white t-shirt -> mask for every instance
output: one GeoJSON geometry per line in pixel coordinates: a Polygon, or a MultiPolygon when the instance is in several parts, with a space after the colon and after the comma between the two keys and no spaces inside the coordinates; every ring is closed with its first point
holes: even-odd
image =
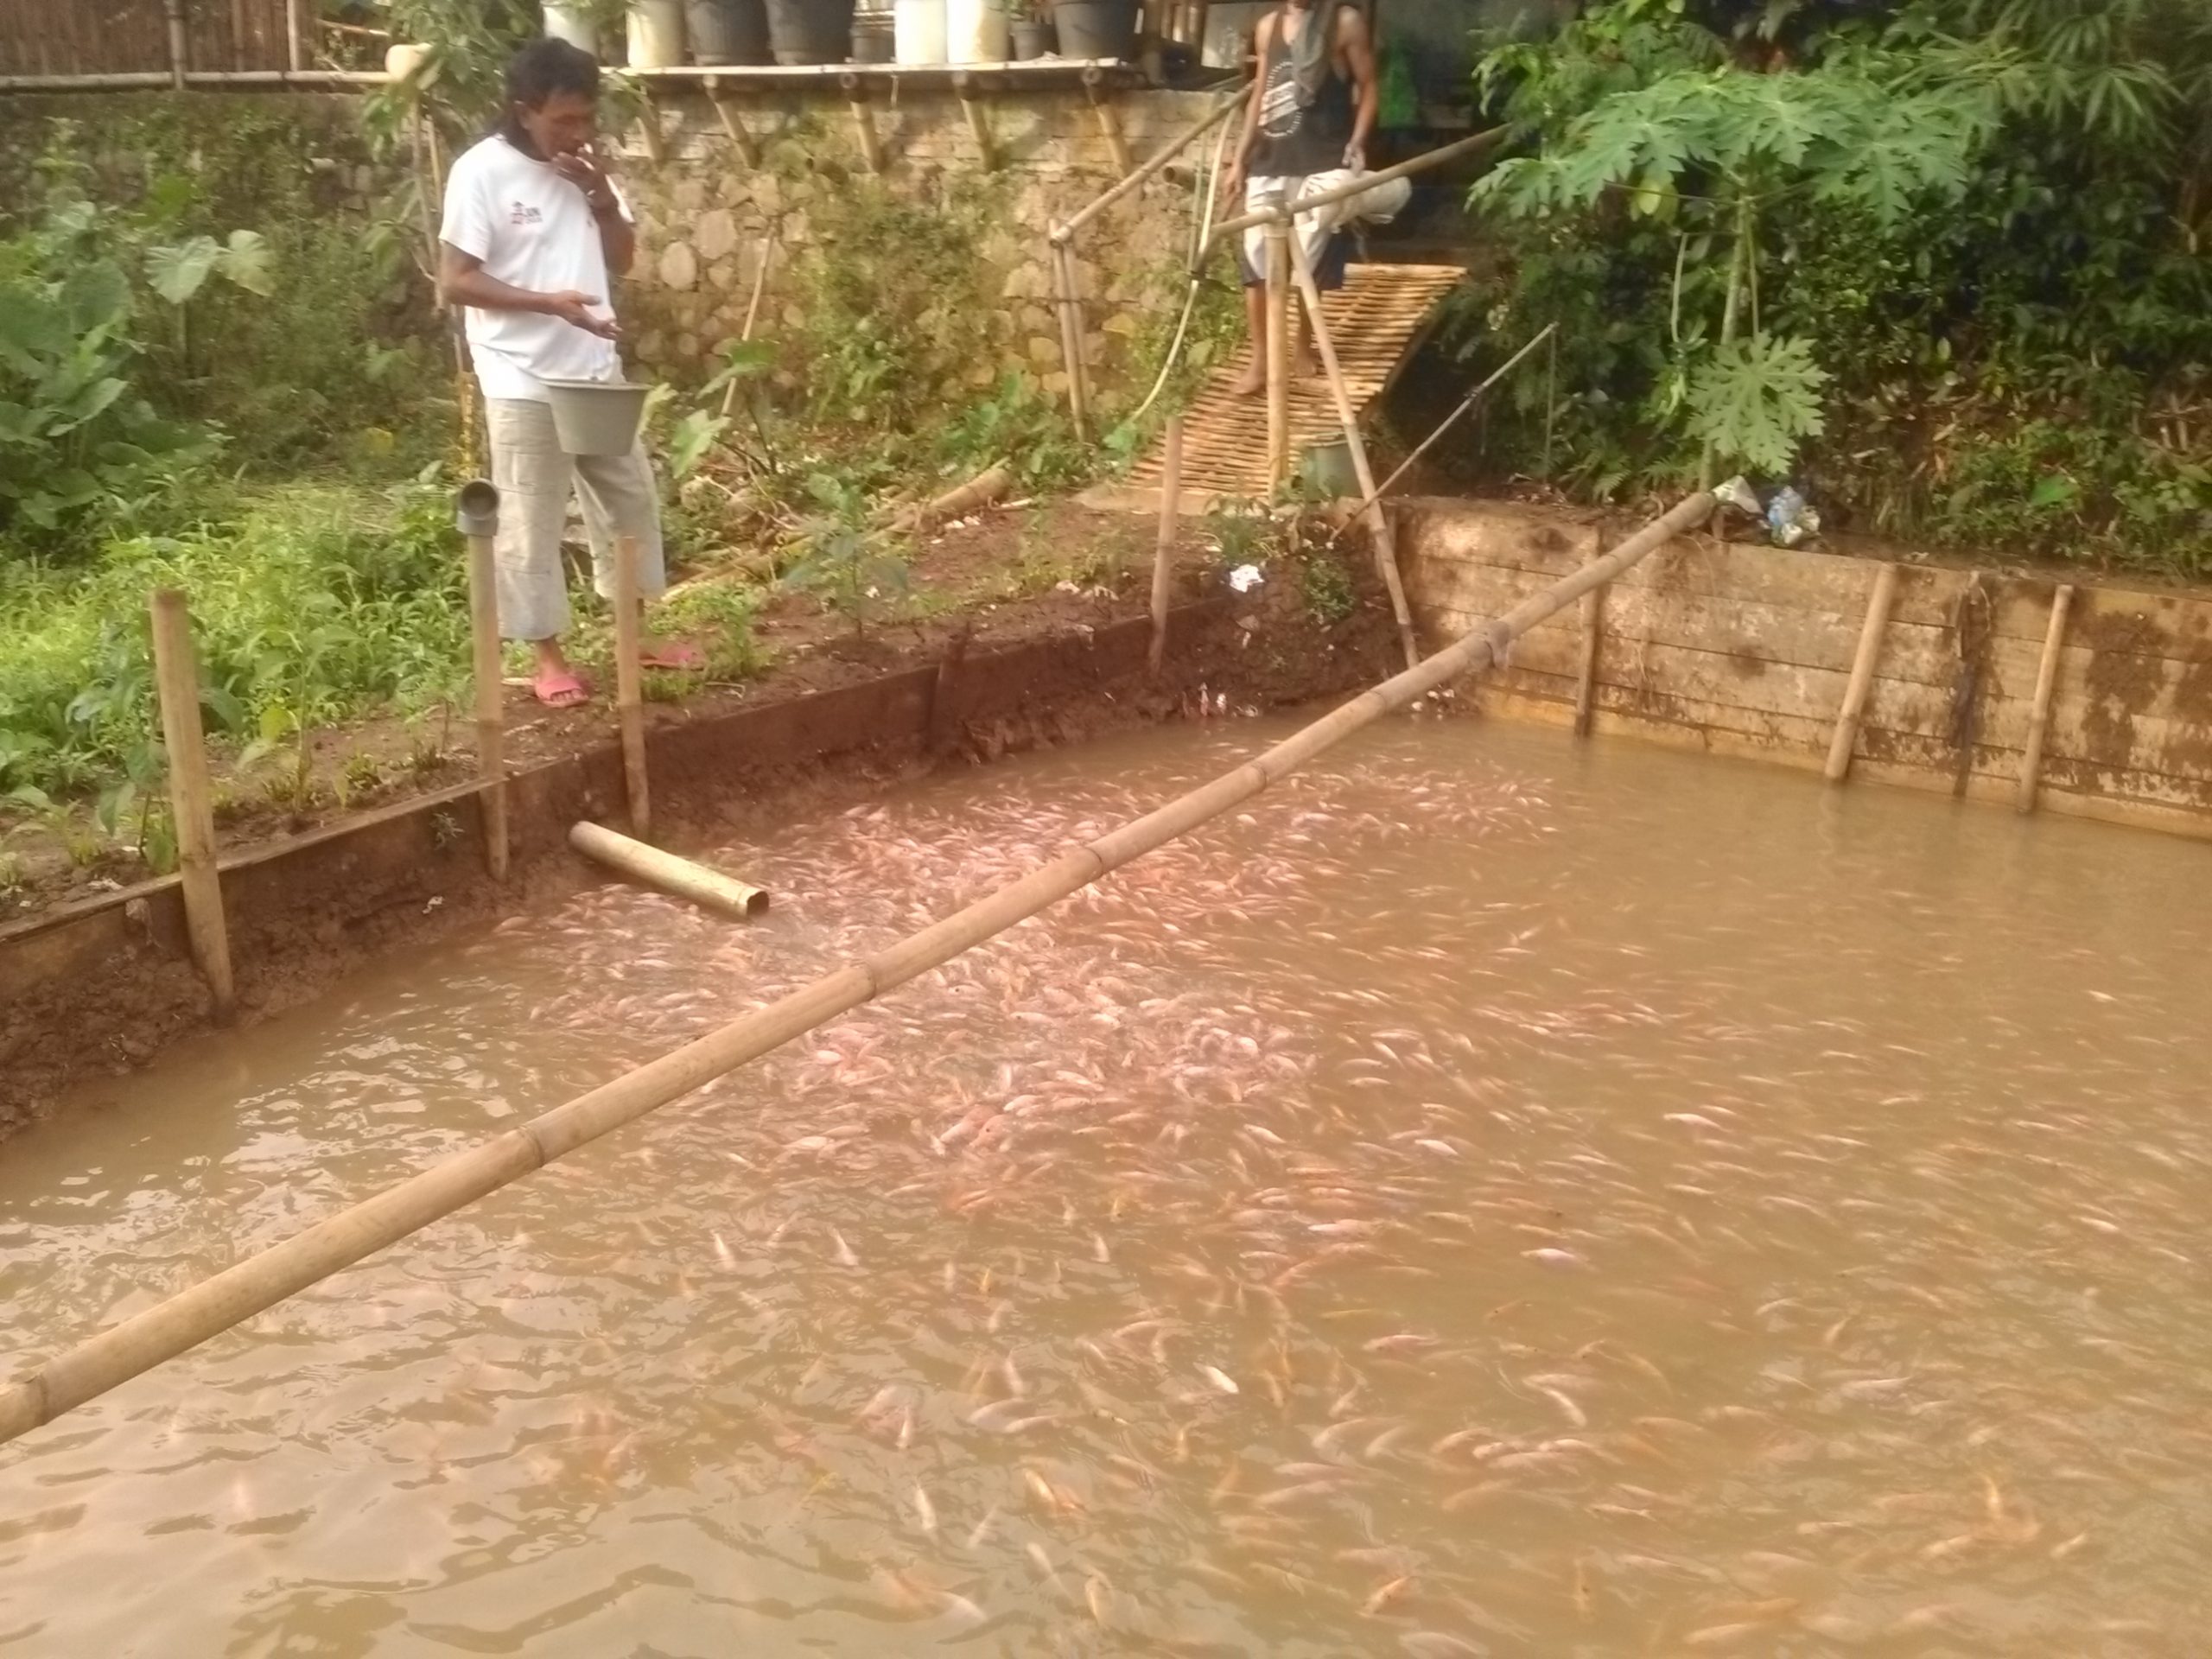
{"type": "MultiPolygon", "coordinates": [[[[447,182],[441,240],[480,260],[486,273],[504,283],[536,292],[577,291],[600,298],[597,315],[612,317],[609,278],[601,235],[583,191],[547,163],[524,155],[500,136],[481,141],[456,159],[447,182]]],[[[621,378],[616,345],[550,315],[470,308],[466,309],[466,329],[477,375],[486,397],[545,401],[542,378],[601,380],[621,378]]],[[[625,219],[630,208],[617,192],[625,219]]]]}

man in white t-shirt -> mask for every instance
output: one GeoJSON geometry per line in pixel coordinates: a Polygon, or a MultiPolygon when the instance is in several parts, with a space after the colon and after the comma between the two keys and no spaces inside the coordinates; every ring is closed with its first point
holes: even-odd
{"type": "MultiPolygon", "coordinates": [[[[621,378],[609,276],[628,271],[637,243],[629,208],[594,152],[600,72],[595,59],[563,41],[542,38],[521,48],[506,69],[507,113],[499,129],[455,161],[444,199],[439,286],[448,302],[466,308],[467,334],[486,410],[493,479],[502,498],[496,554],[498,608],[504,638],[531,641],[537,656],[534,695],[550,707],[583,702],[590,691],[568,663],[559,640],[570,622],[561,547],[571,491],[581,499],[599,593],[611,595],[614,537],[630,536],[639,543],[640,594],[656,598],[665,588],[657,490],[642,442],[626,457],[569,457],[559,447],[543,380],[621,378]]],[[[645,655],[648,666],[696,667],[700,656],[691,646],[654,644],[645,655]]]]}

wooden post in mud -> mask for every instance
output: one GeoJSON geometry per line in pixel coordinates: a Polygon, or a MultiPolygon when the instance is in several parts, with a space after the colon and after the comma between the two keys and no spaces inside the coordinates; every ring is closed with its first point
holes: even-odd
{"type": "Polygon", "coordinates": [[[1179,414],[1169,417],[1166,430],[1159,528],[1150,596],[1152,630],[1147,658],[1148,671],[1155,677],[1162,671],[1166,640],[1175,547],[1179,536],[1184,431],[1183,417],[1179,414]]]}
{"type": "Polygon", "coordinates": [[[153,593],[150,609],[156,686],[168,766],[170,806],[179,855],[181,884],[193,957],[210,990],[215,1020],[227,1024],[236,1014],[235,988],[218,867],[210,783],[201,726],[199,682],[186,595],[175,588],[161,588],[153,593]]]}
{"type": "Polygon", "coordinates": [[[1601,644],[1602,609],[1606,589],[1598,588],[1584,594],[1580,601],[1581,649],[1573,725],[1574,734],[1579,737],[1589,736],[1593,713],[1595,678],[1601,644]]]}
{"type": "Polygon", "coordinates": [[[1420,652],[1396,556],[1394,537],[1359,429],[1357,411],[1322,313],[1320,296],[1305,248],[1294,236],[1284,238],[1314,345],[1325,372],[1362,495],[1375,559],[1389,599],[1408,666],[1419,663],[1420,652]]]}
{"type": "Polygon", "coordinates": [[[742,919],[756,916],[767,907],[771,898],[766,891],[697,863],[651,846],[588,821],[573,824],[568,838],[575,850],[621,874],[724,914],[742,919]]]}
{"type": "Polygon", "coordinates": [[[2050,715],[2065,630],[2075,589],[2069,583],[2056,587],[2034,692],[2029,727],[2018,785],[2017,809],[2024,814],[2036,810],[2041,769],[2050,723],[2050,715]]]}
{"type": "Polygon", "coordinates": [[[498,527],[499,494],[487,480],[477,480],[464,486],[457,501],[456,523],[468,543],[468,582],[472,632],[474,715],[480,788],[479,800],[487,869],[494,881],[505,881],[508,873],[510,852],[504,747],[504,697],[493,543],[498,527]]]}
{"type": "Polygon", "coordinates": [[[1118,829],[1105,833],[904,939],[743,1014],[703,1036],[257,1252],[22,1372],[0,1389],[0,1445],[23,1435],[388,1246],[956,957],[1256,795],[1354,733],[1494,660],[1515,640],[1712,514],[1715,496],[1700,491],[1601,556],[1408,670],[1362,693],[1259,755],[1118,829]]]}
{"type": "Polygon", "coordinates": [[[1825,769],[1825,777],[1829,783],[1842,783],[1848,775],[1886,624],[1898,583],[1898,568],[1885,563],[1878,568],[1825,769]]]}
{"type": "Polygon", "coordinates": [[[1268,221],[1264,232],[1265,262],[1265,357],[1268,447],[1267,473],[1270,491],[1282,484],[1288,469],[1290,375],[1291,372],[1288,298],[1291,264],[1289,247],[1288,215],[1287,212],[1268,221]]]}
{"type": "Polygon", "coordinates": [[[638,574],[639,549],[635,537],[623,536],[617,537],[613,601],[618,706],[629,817],[633,833],[641,838],[651,835],[651,817],[642,699],[642,633],[638,574]]]}

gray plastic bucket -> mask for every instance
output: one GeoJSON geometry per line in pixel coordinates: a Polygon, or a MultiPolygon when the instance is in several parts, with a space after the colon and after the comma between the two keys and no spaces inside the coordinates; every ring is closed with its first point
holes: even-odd
{"type": "Polygon", "coordinates": [[[636,443],[651,386],[636,383],[548,379],[542,382],[548,389],[557,436],[563,450],[570,455],[611,456],[628,454],[636,443]]]}

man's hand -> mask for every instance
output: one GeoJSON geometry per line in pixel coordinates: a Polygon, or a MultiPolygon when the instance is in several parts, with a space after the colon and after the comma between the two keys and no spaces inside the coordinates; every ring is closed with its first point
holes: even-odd
{"type": "Polygon", "coordinates": [[[582,191],[595,214],[615,212],[620,203],[606,170],[594,151],[588,149],[553,156],[550,163],[556,171],[582,191]]]}
{"type": "Polygon", "coordinates": [[[1363,173],[1367,170],[1364,144],[1356,142],[1348,145],[1343,155],[1342,162],[1344,168],[1355,173],[1363,173]]]}
{"type": "Polygon", "coordinates": [[[1241,204],[1243,200],[1247,181],[1246,174],[1246,163],[1242,156],[1230,160],[1224,173],[1224,189],[1226,199],[1232,203],[1241,204]]]}
{"type": "Polygon", "coordinates": [[[613,319],[598,316],[589,308],[601,302],[599,298],[577,291],[570,290],[541,296],[543,312],[602,339],[619,339],[620,331],[613,319]]]}

